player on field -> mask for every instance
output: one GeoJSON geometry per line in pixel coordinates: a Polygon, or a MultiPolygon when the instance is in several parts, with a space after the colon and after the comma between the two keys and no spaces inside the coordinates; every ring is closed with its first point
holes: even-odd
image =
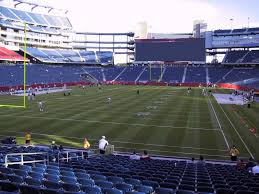
{"type": "Polygon", "coordinates": [[[44,110],[44,106],[42,101],[41,100],[38,104],[39,108],[41,112],[44,110]]]}
{"type": "Polygon", "coordinates": [[[112,100],[111,97],[108,97],[107,100],[109,104],[113,101],[112,100]]]}
{"type": "Polygon", "coordinates": [[[187,94],[190,94],[191,90],[191,88],[190,86],[187,90],[187,94]]]}
{"type": "Polygon", "coordinates": [[[28,101],[30,101],[31,97],[31,94],[29,92],[27,97],[28,101]]]}

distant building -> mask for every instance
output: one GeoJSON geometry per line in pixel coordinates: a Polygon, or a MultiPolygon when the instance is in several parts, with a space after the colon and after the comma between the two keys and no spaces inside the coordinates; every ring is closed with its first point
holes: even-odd
{"type": "Polygon", "coordinates": [[[147,22],[143,21],[145,22],[139,22],[136,27],[135,35],[135,39],[146,39],[148,34],[148,29],[147,22]]]}
{"type": "Polygon", "coordinates": [[[204,20],[195,20],[193,23],[193,37],[196,38],[203,38],[205,37],[205,33],[207,29],[207,23],[204,22],[204,20]]]}

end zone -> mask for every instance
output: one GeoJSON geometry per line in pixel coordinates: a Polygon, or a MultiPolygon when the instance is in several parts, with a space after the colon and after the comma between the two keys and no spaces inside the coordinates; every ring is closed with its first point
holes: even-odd
{"type": "Polygon", "coordinates": [[[242,96],[240,95],[234,96],[230,94],[222,94],[214,93],[212,94],[216,100],[218,104],[229,104],[242,105],[246,104],[246,101],[244,101],[242,96]]]}

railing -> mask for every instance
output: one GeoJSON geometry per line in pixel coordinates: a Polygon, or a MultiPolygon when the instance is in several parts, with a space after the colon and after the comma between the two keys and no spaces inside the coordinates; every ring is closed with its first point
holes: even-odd
{"type": "Polygon", "coordinates": [[[49,154],[46,152],[36,152],[34,153],[16,153],[6,154],[5,157],[5,167],[8,167],[8,165],[16,164],[20,164],[22,165],[30,163],[43,162],[46,164],[50,163],[49,162],[49,154]],[[44,159],[38,160],[30,160],[28,161],[24,160],[24,156],[31,156],[33,155],[41,155],[45,156],[44,159]],[[20,156],[20,161],[14,161],[14,162],[7,160],[9,159],[7,158],[12,156],[20,156]]]}
{"type": "Polygon", "coordinates": [[[78,150],[76,151],[63,151],[58,153],[58,157],[57,162],[59,163],[65,161],[67,162],[73,159],[84,159],[86,153],[87,154],[90,152],[82,150],[78,150]],[[70,156],[70,154],[76,154],[76,156],[70,156]],[[79,154],[81,155],[78,155],[79,154]]]}

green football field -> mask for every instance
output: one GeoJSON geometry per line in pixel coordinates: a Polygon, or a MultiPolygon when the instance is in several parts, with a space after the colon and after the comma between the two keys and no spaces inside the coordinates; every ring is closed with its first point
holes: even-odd
{"type": "MultiPolygon", "coordinates": [[[[252,157],[259,158],[259,134],[252,134],[249,129],[254,127],[259,129],[259,104],[253,104],[249,110],[246,106],[230,105],[220,105],[215,101],[214,97],[204,97],[201,93],[201,89],[196,88],[187,96],[187,88],[141,86],[103,86],[100,92],[97,87],[77,88],[72,88],[72,92],[71,96],[63,96],[63,93],[50,94],[37,96],[35,101],[28,102],[26,109],[20,108],[0,107],[0,132],[1,138],[8,136],[16,136],[19,143],[24,143],[24,133],[28,130],[32,133],[33,143],[48,144],[53,140],[58,144],[76,147],[82,147],[83,138],[87,137],[92,145],[96,144],[103,134],[105,135],[110,143],[114,145],[116,151],[122,151],[131,152],[134,150],[141,152],[145,149],[154,154],[174,156],[197,157],[202,154],[205,158],[216,159],[229,159],[228,151],[230,146],[236,145],[240,151],[240,156],[245,158],[252,157]],[[42,100],[45,105],[45,110],[40,113],[37,102],[42,100]],[[112,103],[107,102],[108,97],[112,97],[112,103]],[[139,88],[140,94],[136,94],[139,88]]],[[[0,104],[8,104],[23,105],[23,97],[0,96],[0,104]]],[[[212,91],[222,93],[229,91],[223,90],[212,91]]]]}

